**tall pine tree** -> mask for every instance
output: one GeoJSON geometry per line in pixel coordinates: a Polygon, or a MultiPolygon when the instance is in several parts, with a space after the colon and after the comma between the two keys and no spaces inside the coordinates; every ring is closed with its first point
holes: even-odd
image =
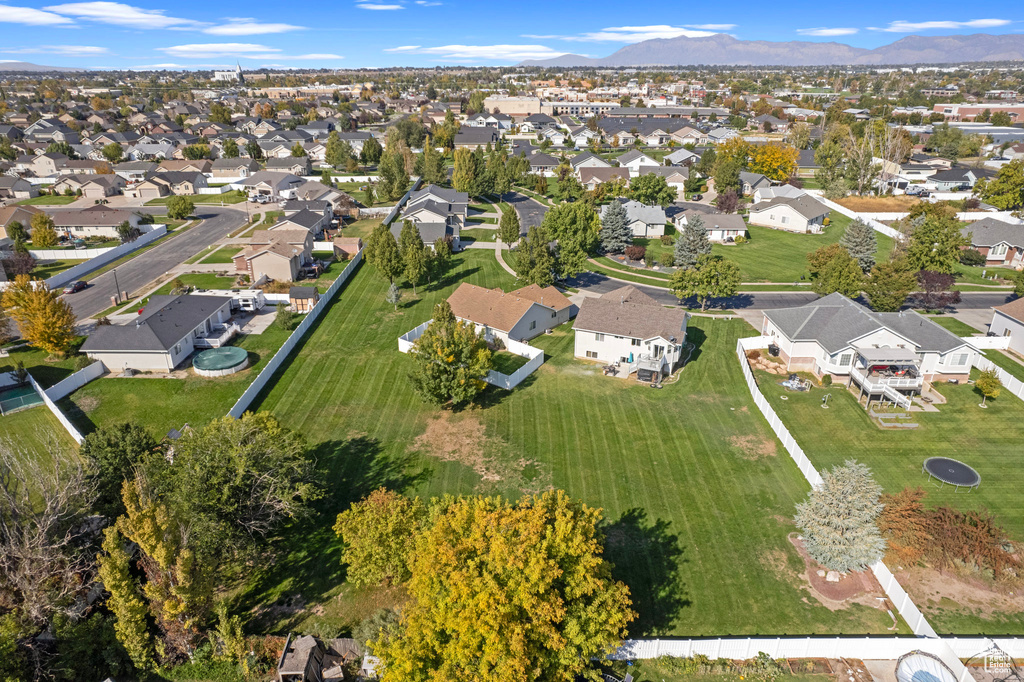
{"type": "Polygon", "coordinates": [[[857,262],[863,272],[869,272],[875,264],[875,256],[877,249],[877,241],[874,230],[867,223],[857,218],[847,226],[839,242],[857,262]]]}
{"type": "Polygon", "coordinates": [[[695,266],[700,256],[711,253],[711,246],[708,236],[708,232],[700,215],[695,213],[687,217],[687,222],[682,232],[677,238],[674,249],[674,262],[677,267],[690,268],[695,266]]]}
{"type": "Polygon", "coordinates": [[[608,206],[601,221],[601,228],[599,234],[600,243],[602,251],[606,253],[622,253],[628,246],[632,245],[633,237],[631,229],[627,223],[627,216],[623,205],[619,200],[614,200],[608,206]]]}

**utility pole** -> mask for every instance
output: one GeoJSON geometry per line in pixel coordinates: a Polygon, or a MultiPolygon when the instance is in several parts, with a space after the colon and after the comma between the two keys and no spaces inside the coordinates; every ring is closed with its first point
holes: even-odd
{"type": "Polygon", "coordinates": [[[112,270],[115,281],[115,298],[119,303],[121,302],[120,298],[121,294],[116,274],[116,268],[112,270]]]}

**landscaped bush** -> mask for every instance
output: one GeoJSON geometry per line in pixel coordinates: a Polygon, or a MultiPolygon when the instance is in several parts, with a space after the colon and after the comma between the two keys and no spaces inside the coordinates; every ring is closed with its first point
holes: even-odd
{"type": "Polygon", "coordinates": [[[821,387],[828,387],[832,385],[833,380],[831,374],[824,374],[821,379],[821,387]]]}
{"type": "Polygon", "coordinates": [[[823,226],[829,226],[831,222],[830,217],[826,216],[823,220],[823,226]]]}
{"type": "Polygon", "coordinates": [[[979,199],[975,197],[969,197],[963,201],[963,209],[966,211],[970,210],[974,210],[980,208],[981,203],[979,199]]]}
{"type": "Polygon", "coordinates": [[[625,248],[625,255],[629,260],[638,261],[643,261],[645,258],[647,250],[645,246],[632,245],[625,248]]]}
{"type": "Polygon", "coordinates": [[[762,354],[760,350],[755,349],[747,352],[747,358],[752,361],[756,361],[760,358],[762,354]]]}
{"type": "Polygon", "coordinates": [[[669,267],[674,266],[674,257],[672,253],[662,253],[658,259],[658,264],[664,267],[669,267]]]}
{"type": "Polygon", "coordinates": [[[674,243],[674,238],[670,235],[662,235],[660,238],[661,244],[667,246],[672,246],[674,243]]]}
{"type": "Polygon", "coordinates": [[[748,242],[747,238],[743,235],[737,235],[734,239],[734,243],[737,244],[742,244],[748,242]]]}
{"type": "Polygon", "coordinates": [[[985,256],[977,249],[969,248],[960,251],[960,261],[963,265],[970,266],[981,266],[985,264],[986,260],[985,256]]]}
{"type": "Polygon", "coordinates": [[[654,253],[650,251],[645,251],[644,258],[644,262],[646,267],[653,267],[655,259],[654,257],[654,253]]]}

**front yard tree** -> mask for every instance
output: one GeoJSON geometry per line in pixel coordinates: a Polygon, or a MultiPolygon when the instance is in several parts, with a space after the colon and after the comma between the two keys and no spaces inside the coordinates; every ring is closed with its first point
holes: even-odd
{"type": "Polygon", "coordinates": [[[728,214],[735,213],[739,207],[739,197],[735,189],[730,189],[718,195],[716,201],[716,207],[724,213],[728,214]]]}
{"type": "Polygon", "coordinates": [[[863,272],[855,259],[844,249],[839,247],[834,254],[818,268],[812,282],[812,288],[818,295],[823,296],[833,293],[838,293],[851,298],[857,297],[863,285],[863,272]]]}
{"type": "Polygon", "coordinates": [[[883,557],[886,545],[876,523],[884,506],[878,501],[883,489],[874,479],[868,466],[849,459],[843,466],[837,466],[823,474],[823,483],[810,492],[806,501],[798,504],[794,521],[803,534],[804,545],[811,558],[827,569],[844,573],[867,568],[883,557]]]}
{"type": "Polygon", "coordinates": [[[186,196],[172,196],[167,203],[167,214],[169,218],[176,220],[183,220],[194,214],[195,209],[195,205],[193,200],[186,196]]]}
{"type": "Polygon", "coordinates": [[[373,230],[368,239],[365,256],[382,277],[393,283],[395,278],[400,275],[404,267],[397,242],[388,227],[381,223],[373,230]]]}
{"type": "Polygon", "coordinates": [[[670,289],[681,301],[694,296],[700,305],[702,312],[706,311],[709,300],[713,298],[727,298],[736,294],[741,280],[739,267],[733,262],[716,255],[706,254],[699,256],[694,267],[677,270],[670,279],[670,289]]]}
{"type": "Polygon", "coordinates": [[[1020,270],[1013,276],[1012,280],[1014,284],[1014,295],[1018,297],[1024,297],[1024,270],[1020,270]]]}
{"type": "Polygon", "coordinates": [[[454,158],[454,167],[452,179],[453,188],[457,191],[462,192],[466,192],[472,195],[478,183],[478,176],[480,171],[477,167],[477,160],[472,150],[467,148],[455,149],[454,158]]]}
{"type": "Polygon", "coordinates": [[[915,273],[909,269],[904,261],[899,260],[878,264],[872,270],[870,276],[864,283],[864,288],[871,306],[876,312],[898,312],[906,301],[908,296],[917,289],[917,279],[915,273]]]}
{"type": "Polygon", "coordinates": [[[4,311],[8,317],[16,323],[21,332],[21,336],[32,346],[54,355],[63,355],[70,349],[74,340],[76,319],[69,303],[60,297],[60,291],[48,289],[40,280],[31,280],[28,275],[20,275],[3,292],[1,301],[4,311]]]}
{"type": "Polygon", "coordinates": [[[1024,159],[1018,159],[1002,166],[994,179],[981,178],[975,188],[976,195],[986,202],[1001,210],[1016,210],[1024,207],[1024,159]]]}
{"type": "Polygon", "coordinates": [[[983,395],[983,400],[982,407],[987,407],[986,401],[990,398],[994,399],[997,398],[1002,387],[1002,383],[998,375],[998,372],[994,369],[985,370],[981,372],[975,382],[975,387],[983,395]]]}
{"type": "Polygon", "coordinates": [[[222,145],[222,150],[221,154],[223,158],[238,158],[240,155],[240,150],[237,141],[233,138],[227,138],[222,145]]]}
{"type": "Polygon", "coordinates": [[[909,264],[916,270],[929,270],[949,274],[955,273],[960,261],[961,247],[969,245],[969,241],[961,232],[961,223],[957,220],[955,210],[947,207],[928,204],[918,212],[912,211],[909,217],[910,230],[909,241],[906,248],[906,256],[909,264]]]}
{"type": "Polygon", "coordinates": [[[343,543],[342,560],[347,566],[346,579],[356,585],[396,585],[406,581],[410,578],[409,563],[415,537],[426,515],[425,507],[419,498],[410,499],[396,492],[380,488],[338,515],[333,530],[343,543]]]}
{"type": "Polygon", "coordinates": [[[625,636],[627,624],[635,618],[627,587],[612,577],[611,567],[603,557],[599,511],[567,497],[563,491],[551,491],[513,503],[500,497],[464,498],[453,501],[417,539],[411,561],[410,602],[402,611],[402,628],[373,642],[373,651],[383,659],[383,682],[425,682],[442,679],[469,679],[508,682],[527,680],[571,682],[589,671],[592,659],[605,657],[625,636]]]}
{"type": "Polygon", "coordinates": [[[123,158],[123,148],[118,142],[111,142],[103,147],[101,151],[104,158],[111,164],[117,163],[123,158]]]}
{"type": "Polygon", "coordinates": [[[601,221],[601,228],[599,234],[601,250],[606,253],[623,253],[626,248],[632,245],[633,239],[632,231],[627,222],[627,214],[622,203],[616,199],[609,204],[601,221]]]}
{"type": "Polygon", "coordinates": [[[457,408],[471,401],[486,385],[482,378],[492,367],[492,356],[482,333],[478,333],[472,323],[456,320],[447,301],[443,301],[435,306],[433,320],[410,351],[414,361],[414,368],[409,377],[415,390],[427,401],[439,405],[450,405],[457,408]]]}
{"type": "Polygon", "coordinates": [[[596,248],[601,224],[596,212],[588,202],[575,202],[556,206],[544,215],[542,225],[550,237],[558,242],[558,252],[556,264],[558,273],[564,277],[572,277],[587,269],[587,261],[592,251],[596,248]]]}
{"type": "Polygon", "coordinates": [[[693,213],[687,220],[686,224],[676,240],[673,253],[674,263],[677,267],[686,268],[691,268],[695,266],[700,256],[711,253],[711,244],[709,240],[708,233],[703,220],[699,214],[693,213]]]}
{"type": "Polygon", "coordinates": [[[714,174],[715,191],[720,193],[731,189],[738,191],[741,189],[739,175],[743,168],[741,164],[738,160],[729,158],[725,159],[720,158],[716,164],[714,174]]]}
{"type": "Polygon", "coordinates": [[[510,206],[501,216],[498,231],[498,236],[501,241],[506,244],[511,245],[519,241],[521,234],[521,226],[518,215],[515,209],[510,206]]]}
{"type": "Polygon", "coordinates": [[[39,249],[48,249],[56,246],[58,239],[58,235],[56,231],[52,217],[44,213],[39,213],[32,216],[30,223],[32,231],[32,242],[35,247],[39,249]]]}
{"type": "Polygon", "coordinates": [[[555,260],[550,248],[550,239],[546,230],[543,226],[535,226],[530,228],[526,238],[521,240],[515,252],[514,267],[518,281],[524,284],[536,284],[542,287],[551,286],[554,281],[555,260]]]}
{"type": "Polygon", "coordinates": [[[955,283],[955,275],[927,270],[923,270],[917,273],[917,279],[919,287],[918,300],[921,306],[930,310],[941,310],[960,303],[961,295],[959,291],[951,289],[955,283]]]}
{"type": "Polygon", "coordinates": [[[858,263],[863,272],[869,272],[875,263],[875,254],[877,250],[877,240],[874,229],[861,219],[856,219],[847,226],[839,242],[858,263]]]}
{"type": "Polygon", "coordinates": [[[664,207],[673,203],[677,198],[677,191],[669,186],[664,176],[650,174],[640,176],[630,181],[629,192],[629,197],[646,205],[656,205],[664,207]]]}

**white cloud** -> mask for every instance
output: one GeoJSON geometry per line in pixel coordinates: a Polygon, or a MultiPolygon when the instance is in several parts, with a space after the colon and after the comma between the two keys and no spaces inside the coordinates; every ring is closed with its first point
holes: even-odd
{"type": "MultiPolygon", "coordinates": [[[[721,30],[696,30],[692,28],[666,25],[651,25],[647,26],[629,26],[605,28],[596,32],[587,32],[576,35],[536,35],[526,34],[521,37],[539,39],[556,39],[570,41],[593,42],[612,42],[635,43],[651,39],[661,39],[674,38],[683,36],[691,38],[706,37],[713,35],[721,30]]],[[[710,25],[714,26],[727,26],[732,27],[732,25],[710,25]]]]}
{"type": "Polygon", "coordinates": [[[870,30],[900,33],[910,33],[921,31],[939,29],[984,28],[993,28],[1008,25],[1012,21],[1003,19],[977,19],[965,21],[949,21],[945,20],[935,21],[911,22],[901,20],[890,22],[889,26],[880,28],[870,26],[870,30]]]}
{"type": "Polygon", "coordinates": [[[537,45],[449,45],[436,47],[404,46],[384,49],[390,53],[435,55],[450,61],[499,61],[552,58],[566,53],[562,51],[557,51],[545,46],[537,45]]]}
{"type": "Polygon", "coordinates": [[[697,24],[695,25],[686,25],[690,28],[714,31],[727,31],[736,27],[736,24],[697,24]]]}
{"type": "Polygon", "coordinates": [[[144,9],[117,2],[95,1],[91,2],[68,3],[49,6],[43,9],[61,14],[129,28],[146,29],[195,28],[205,25],[198,21],[167,16],[164,10],[154,10],[144,9]]]}
{"type": "Polygon", "coordinates": [[[403,5],[397,4],[388,4],[366,3],[357,3],[357,7],[368,10],[384,11],[399,10],[404,9],[403,5]]]}
{"type": "Polygon", "coordinates": [[[304,27],[283,23],[263,23],[251,18],[229,18],[226,24],[213,26],[203,29],[203,33],[214,35],[234,36],[249,35],[274,34],[304,29],[304,27]]]}
{"type": "Polygon", "coordinates": [[[27,7],[22,7],[0,4],[0,22],[40,26],[66,26],[73,25],[73,20],[55,13],[27,7]]]}
{"type": "Polygon", "coordinates": [[[850,35],[858,33],[859,29],[855,28],[832,28],[820,27],[818,28],[796,29],[796,33],[803,35],[824,37],[850,35]]]}
{"type": "Polygon", "coordinates": [[[4,49],[0,49],[0,52],[8,54],[49,54],[71,56],[93,56],[111,54],[107,47],[89,46],[61,45],[41,45],[34,47],[26,48],[4,49]]]}
{"type": "Polygon", "coordinates": [[[439,6],[443,4],[440,2],[424,0],[415,0],[415,4],[426,7],[439,6]]]}
{"type": "Polygon", "coordinates": [[[187,44],[168,47],[156,48],[157,50],[173,57],[188,58],[202,58],[233,57],[254,58],[272,55],[278,59],[279,49],[258,44],[244,43],[205,43],[203,44],[187,44]]]}

